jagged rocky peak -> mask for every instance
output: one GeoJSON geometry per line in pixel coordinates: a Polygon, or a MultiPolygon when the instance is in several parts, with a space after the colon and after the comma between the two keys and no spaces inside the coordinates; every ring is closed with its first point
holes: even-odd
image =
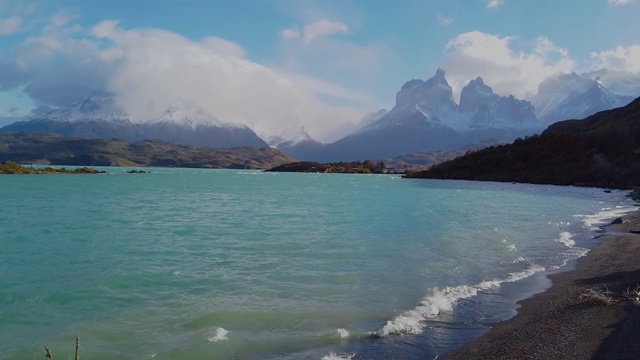
{"type": "Polygon", "coordinates": [[[460,99],[459,110],[462,112],[467,112],[476,111],[481,104],[496,101],[500,96],[494,93],[491,87],[485,84],[481,76],[476,78],[477,79],[472,80],[462,89],[460,99]]]}
{"type": "Polygon", "coordinates": [[[421,103],[425,103],[437,108],[442,107],[455,108],[456,104],[453,98],[452,88],[448,83],[445,77],[445,70],[438,68],[435,75],[426,81],[417,79],[411,80],[404,84],[396,96],[396,106],[400,106],[411,105],[421,103]]]}
{"type": "Polygon", "coordinates": [[[445,75],[445,70],[441,68],[436,69],[436,73],[432,78],[428,79],[425,83],[426,86],[431,87],[437,85],[441,85],[446,87],[450,87],[450,86],[447,81],[445,75]]]}
{"type": "Polygon", "coordinates": [[[541,127],[534,111],[534,107],[531,102],[515,98],[513,95],[506,97],[500,97],[497,102],[495,114],[497,118],[509,119],[513,126],[520,127],[541,127]]]}

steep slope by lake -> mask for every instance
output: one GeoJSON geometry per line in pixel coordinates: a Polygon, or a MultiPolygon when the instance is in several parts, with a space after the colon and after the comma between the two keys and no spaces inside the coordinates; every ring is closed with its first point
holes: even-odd
{"type": "Polygon", "coordinates": [[[520,182],[544,184],[595,186],[628,188],[640,185],[640,97],[625,107],[601,112],[582,120],[569,120],[557,123],[551,126],[540,135],[517,140],[513,144],[487,148],[435,166],[428,170],[414,173],[406,176],[414,178],[451,179],[520,182]]]}

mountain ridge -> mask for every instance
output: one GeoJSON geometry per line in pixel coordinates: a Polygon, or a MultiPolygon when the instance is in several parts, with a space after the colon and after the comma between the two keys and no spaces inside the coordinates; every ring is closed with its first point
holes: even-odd
{"type": "Polygon", "coordinates": [[[66,136],[90,139],[97,138],[119,138],[131,141],[137,141],[154,139],[177,142],[183,144],[219,148],[227,148],[245,146],[266,147],[267,143],[260,138],[247,125],[224,123],[197,106],[184,102],[174,102],[161,115],[145,121],[133,121],[124,108],[118,104],[112,96],[92,95],[63,108],[36,115],[0,128],[0,132],[49,132],[66,136]]]}
{"type": "Polygon", "coordinates": [[[72,138],[50,133],[0,133],[0,162],[7,161],[43,165],[111,166],[193,167],[208,168],[266,169],[286,163],[295,162],[293,158],[276,149],[268,147],[259,148],[253,147],[219,148],[218,149],[177,144],[158,140],[149,140],[134,142],[122,139],[90,139],[72,138]]]}

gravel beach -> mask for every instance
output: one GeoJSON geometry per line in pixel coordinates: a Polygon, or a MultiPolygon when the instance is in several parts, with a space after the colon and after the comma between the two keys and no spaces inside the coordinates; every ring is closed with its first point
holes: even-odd
{"type": "Polygon", "coordinates": [[[444,359],[640,359],[640,212],[634,212],[606,227],[603,235],[599,237],[600,243],[581,259],[575,271],[552,275],[553,287],[547,291],[520,302],[521,307],[515,317],[494,325],[490,331],[474,341],[446,355],[444,359]]]}

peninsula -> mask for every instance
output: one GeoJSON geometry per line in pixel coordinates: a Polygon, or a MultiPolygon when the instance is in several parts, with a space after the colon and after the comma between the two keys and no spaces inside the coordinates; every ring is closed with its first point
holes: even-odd
{"type": "Polygon", "coordinates": [[[9,161],[5,161],[0,164],[0,174],[91,174],[106,173],[103,171],[99,171],[91,168],[85,167],[81,167],[73,169],[57,168],[53,168],[49,167],[41,168],[26,167],[14,162],[9,161]]]}

